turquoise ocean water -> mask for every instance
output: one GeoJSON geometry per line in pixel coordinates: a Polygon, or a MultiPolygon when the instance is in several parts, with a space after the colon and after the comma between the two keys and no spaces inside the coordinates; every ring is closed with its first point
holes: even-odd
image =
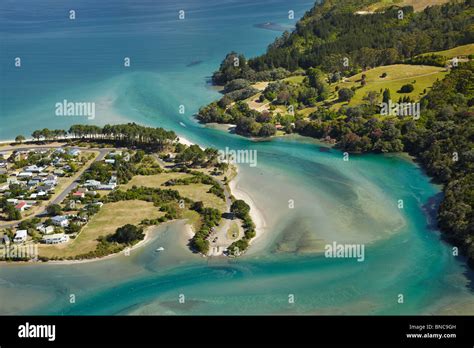
{"type": "Polygon", "coordinates": [[[11,139],[20,133],[28,135],[36,128],[62,128],[74,123],[104,124],[131,121],[167,128],[201,145],[237,149],[256,149],[258,156],[258,167],[240,166],[237,188],[247,193],[266,221],[265,233],[246,256],[236,260],[206,259],[190,254],[183,245],[183,222],[161,227],[152,242],[128,256],[120,256],[100,262],[71,265],[0,265],[0,314],[384,314],[474,313],[474,299],[471,288],[472,276],[461,258],[453,257],[450,246],[440,240],[438,231],[432,228],[428,203],[440,192],[414,163],[400,156],[352,156],[349,162],[343,162],[341,153],[335,150],[324,151],[312,140],[294,137],[265,142],[256,142],[197,124],[192,116],[199,108],[220,95],[206,82],[226,53],[233,50],[252,56],[261,53],[281,32],[257,28],[255,24],[271,22],[286,26],[296,23],[288,18],[288,11],[293,10],[297,19],[313,5],[312,1],[256,0],[176,0],[62,1],[5,0],[0,5],[0,139],[11,139]],[[331,241],[366,244],[365,261],[325,258],[318,252],[321,246],[331,241]],[[72,101],[95,101],[97,108],[95,120],[54,116],[54,104],[65,99],[72,101]],[[22,68],[14,68],[14,57],[21,57],[22,68]],[[132,59],[130,68],[123,67],[124,56],[132,59]],[[165,246],[165,252],[158,255],[152,251],[159,246],[165,246]],[[77,11],[73,22],[67,17],[70,9],[77,11]],[[178,20],[178,10],[185,10],[185,20],[178,20]],[[186,296],[185,304],[177,303],[180,293],[186,296]],[[288,304],[288,294],[295,295],[295,304],[288,304]],[[404,210],[397,207],[398,199],[404,200],[404,210]],[[76,304],[69,303],[70,294],[76,295],[76,304]],[[403,305],[397,302],[400,293],[405,297],[403,305]],[[178,113],[180,104],[185,106],[185,114],[178,113]],[[289,209],[288,200],[294,201],[294,209],[289,209]]]}

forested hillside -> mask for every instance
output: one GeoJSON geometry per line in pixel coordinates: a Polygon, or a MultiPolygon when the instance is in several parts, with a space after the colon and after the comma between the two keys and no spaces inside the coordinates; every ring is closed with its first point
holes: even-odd
{"type": "Polygon", "coordinates": [[[327,0],[323,6],[314,6],[296,26],[296,30],[279,38],[270,46],[265,54],[249,61],[249,66],[256,71],[266,70],[281,67],[291,71],[298,69],[320,66],[327,72],[346,70],[342,60],[349,57],[349,68],[353,70],[359,67],[363,68],[393,64],[428,51],[438,51],[473,42],[474,34],[472,23],[474,0],[430,7],[419,13],[414,13],[412,7],[393,7],[380,12],[365,15],[355,14],[355,7],[351,3],[360,4],[360,1],[344,1],[345,5],[341,8],[339,0],[327,0]]]}
{"type": "Polygon", "coordinates": [[[472,267],[474,260],[474,109],[474,63],[471,61],[454,70],[443,80],[435,84],[432,90],[423,100],[426,107],[423,113],[423,118],[419,124],[413,121],[405,122],[401,127],[406,150],[417,157],[427,172],[431,176],[438,182],[444,184],[444,198],[438,211],[438,223],[448,240],[463,247],[469,257],[472,267]]]}

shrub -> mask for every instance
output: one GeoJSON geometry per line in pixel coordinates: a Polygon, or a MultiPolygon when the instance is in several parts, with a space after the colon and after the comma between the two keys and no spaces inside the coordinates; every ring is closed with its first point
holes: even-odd
{"type": "Polygon", "coordinates": [[[413,84],[406,84],[401,87],[401,89],[397,92],[402,93],[410,93],[414,91],[414,87],[413,84]]]}

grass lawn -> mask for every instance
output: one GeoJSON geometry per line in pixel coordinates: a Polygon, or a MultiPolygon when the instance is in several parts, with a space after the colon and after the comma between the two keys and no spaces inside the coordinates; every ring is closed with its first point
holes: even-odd
{"type": "Polygon", "coordinates": [[[260,91],[262,91],[268,86],[269,82],[263,81],[259,82],[258,82],[252,85],[252,87],[260,91]]]}
{"type": "Polygon", "coordinates": [[[239,237],[239,227],[237,223],[236,221],[232,222],[227,232],[227,238],[231,240],[237,240],[239,237]],[[234,236],[236,237],[233,237],[234,236]]]}
{"type": "Polygon", "coordinates": [[[161,174],[146,176],[135,176],[125,185],[120,187],[124,190],[130,188],[134,185],[148,187],[157,187],[165,189],[170,189],[177,190],[181,195],[189,198],[195,201],[202,201],[206,207],[211,207],[216,208],[222,211],[226,211],[226,208],[224,200],[211,193],[206,192],[210,189],[211,185],[197,184],[184,185],[166,186],[162,186],[165,182],[171,179],[185,178],[193,176],[185,173],[161,173],[161,174]]]}
{"type": "Polygon", "coordinates": [[[291,76],[282,80],[285,81],[292,83],[301,84],[303,81],[305,77],[306,76],[291,76]]]}
{"type": "Polygon", "coordinates": [[[39,255],[49,257],[57,256],[60,257],[66,257],[78,255],[95,250],[98,237],[114,233],[118,227],[128,224],[139,224],[143,219],[150,218],[157,218],[164,215],[153,203],[136,200],[132,201],[122,201],[113,203],[105,204],[96,215],[94,215],[86,226],[82,230],[76,239],[72,239],[69,243],[57,245],[39,245],[39,255]]]}
{"type": "Polygon", "coordinates": [[[415,11],[421,11],[425,9],[426,7],[431,6],[444,4],[450,1],[451,0],[404,0],[400,3],[404,6],[413,6],[413,7],[415,11]]]}
{"type": "Polygon", "coordinates": [[[195,211],[187,209],[184,213],[183,212],[182,218],[187,219],[188,223],[189,224],[193,227],[193,231],[195,232],[199,230],[201,226],[201,218],[199,214],[195,211]]]}
{"type": "Polygon", "coordinates": [[[382,9],[386,7],[394,5],[400,6],[412,6],[415,11],[421,11],[427,7],[430,6],[443,4],[449,2],[449,0],[382,0],[363,9],[370,12],[382,9]]]}
{"type": "Polygon", "coordinates": [[[187,197],[195,201],[202,201],[205,207],[210,207],[219,209],[222,212],[226,211],[226,205],[224,200],[211,193],[207,193],[211,186],[212,185],[196,184],[189,185],[178,185],[169,187],[178,191],[182,196],[187,197]]]}
{"type": "Polygon", "coordinates": [[[308,107],[301,110],[298,110],[297,113],[303,115],[304,117],[308,117],[311,113],[317,110],[317,109],[316,105],[315,107],[308,107]]]}
{"type": "MultiPolygon", "coordinates": [[[[162,173],[154,175],[144,175],[146,176],[140,175],[134,176],[128,183],[124,185],[120,185],[121,190],[126,190],[134,186],[141,187],[139,186],[150,187],[160,187],[166,182],[172,179],[183,179],[191,177],[193,175],[182,173],[162,173]]],[[[169,186],[165,188],[170,188],[169,186]]]]}
{"type": "Polygon", "coordinates": [[[442,51],[432,52],[427,53],[420,55],[422,56],[434,54],[440,55],[450,59],[455,57],[459,57],[466,56],[474,54],[474,44],[469,44],[467,45],[459,46],[452,49],[442,51]]]}
{"type": "MultiPolygon", "coordinates": [[[[367,85],[356,90],[354,95],[349,104],[351,106],[359,105],[365,102],[364,97],[371,91],[379,92],[387,88],[390,89],[392,101],[397,102],[400,97],[407,96],[415,100],[419,100],[423,95],[424,88],[428,91],[436,80],[442,80],[447,73],[446,69],[438,67],[418,65],[410,65],[396,64],[398,65],[381,66],[353,76],[345,81],[338,83],[339,88],[351,88],[352,86],[361,87],[360,81],[362,74],[366,75],[367,85]],[[397,93],[404,84],[413,83],[415,90],[411,93],[397,93]],[[388,75],[384,78],[380,77],[384,73],[388,75]]],[[[332,107],[337,110],[344,103],[337,103],[332,107]]],[[[333,91],[334,89],[336,85],[333,85],[333,91]]]]}
{"type": "Polygon", "coordinates": [[[261,112],[269,109],[270,103],[267,99],[262,102],[259,101],[259,98],[262,93],[258,93],[244,100],[243,102],[247,103],[248,106],[252,109],[261,112]]]}

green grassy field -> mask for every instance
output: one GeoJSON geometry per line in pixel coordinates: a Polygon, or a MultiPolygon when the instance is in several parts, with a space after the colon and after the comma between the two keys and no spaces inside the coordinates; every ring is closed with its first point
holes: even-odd
{"type": "Polygon", "coordinates": [[[127,184],[119,186],[122,190],[126,190],[131,188],[134,186],[141,187],[139,186],[150,187],[160,187],[166,182],[172,179],[184,179],[193,176],[188,174],[182,173],[161,173],[156,175],[144,175],[146,176],[140,175],[134,176],[127,184]]]}
{"type": "Polygon", "coordinates": [[[412,6],[415,11],[421,11],[427,7],[430,6],[443,4],[449,2],[449,0],[382,0],[378,2],[371,5],[363,10],[371,12],[375,11],[380,10],[386,7],[395,5],[398,6],[412,6]]]}
{"type": "Polygon", "coordinates": [[[298,114],[300,114],[304,116],[305,117],[307,117],[312,113],[317,110],[317,109],[316,105],[315,107],[311,107],[305,108],[301,110],[298,111],[298,114]]]}
{"type": "Polygon", "coordinates": [[[231,240],[237,240],[239,236],[239,225],[236,223],[238,222],[232,222],[227,232],[227,238],[231,240]]]}
{"type": "Polygon", "coordinates": [[[226,208],[224,200],[211,193],[206,192],[210,189],[211,185],[198,184],[167,186],[163,186],[164,183],[172,179],[182,179],[190,177],[192,175],[181,173],[161,173],[161,174],[145,176],[135,176],[125,185],[120,187],[125,190],[132,187],[132,186],[157,187],[165,189],[170,189],[177,190],[182,196],[187,197],[195,201],[202,201],[206,207],[211,207],[216,208],[222,211],[226,211],[226,208]]]}
{"type": "Polygon", "coordinates": [[[193,184],[189,185],[178,185],[169,187],[178,191],[182,196],[187,197],[195,201],[202,201],[205,207],[217,208],[222,212],[226,211],[226,205],[224,200],[211,193],[206,192],[211,188],[211,185],[199,184],[193,184]]]}
{"type": "Polygon", "coordinates": [[[164,215],[153,203],[136,200],[130,201],[123,201],[105,204],[96,215],[94,215],[86,226],[82,230],[76,239],[71,240],[69,243],[57,245],[39,245],[39,255],[47,257],[69,257],[87,253],[96,249],[98,237],[114,233],[116,229],[127,224],[139,224],[142,220],[158,218],[164,215]]]}
{"type": "Polygon", "coordinates": [[[282,80],[285,81],[292,83],[296,83],[298,84],[302,83],[305,77],[306,76],[291,76],[282,80]]]}
{"type": "Polygon", "coordinates": [[[450,59],[456,57],[461,57],[465,56],[472,55],[474,54],[474,44],[469,44],[467,45],[459,46],[452,49],[448,50],[433,52],[426,53],[421,55],[422,56],[434,54],[440,55],[450,59]]]}
{"type": "MultiPolygon", "coordinates": [[[[332,86],[334,97],[336,97],[335,87],[346,88],[357,87],[355,94],[348,105],[351,106],[359,105],[365,102],[364,97],[371,91],[379,92],[387,88],[390,90],[392,100],[397,101],[401,97],[407,96],[414,100],[419,100],[423,95],[423,91],[429,89],[435,81],[443,79],[447,72],[444,68],[430,66],[397,64],[395,65],[378,67],[356,75],[344,81],[332,86]],[[411,93],[397,93],[402,86],[409,83],[414,85],[414,91],[411,93]],[[367,83],[363,88],[360,82],[363,74],[365,74],[367,83]],[[384,73],[388,75],[384,78],[380,77],[384,73]]],[[[336,109],[347,103],[335,103],[332,108],[336,109]]]]}
{"type": "Polygon", "coordinates": [[[192,210],[186,209],[184,213],[182,214],[182,218],[187,220],[187,223],[191,225],[192,226],[194,231],[198,231],[200,228],[202,224],[201,217],[197,212],[192,210]]]}

